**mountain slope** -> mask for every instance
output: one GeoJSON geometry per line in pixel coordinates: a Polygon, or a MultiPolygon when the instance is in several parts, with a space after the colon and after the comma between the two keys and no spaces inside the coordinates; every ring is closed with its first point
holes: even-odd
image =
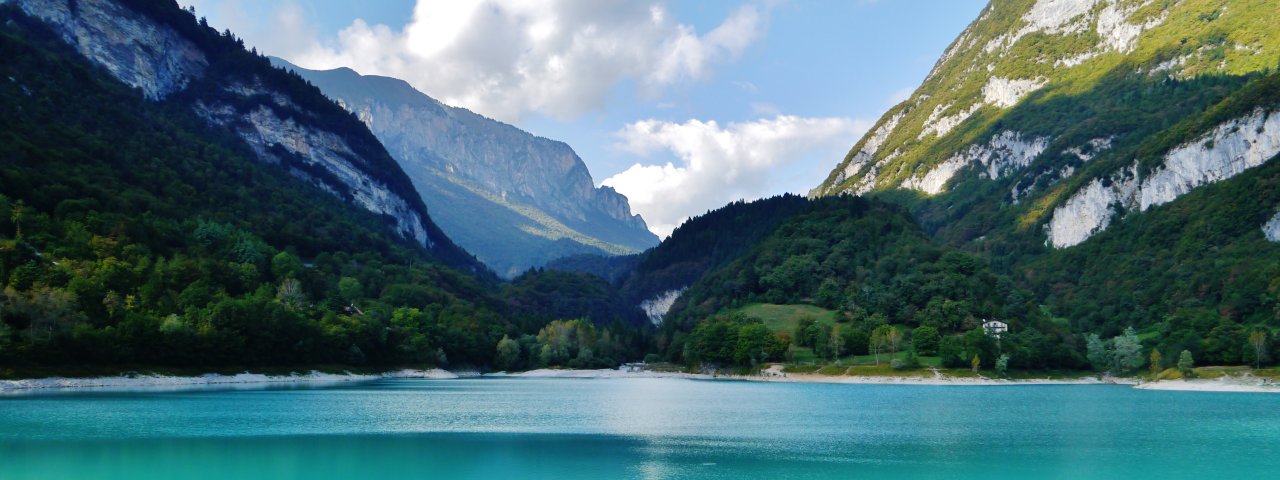
{"type": "Polygon", "coordinates": [[[994,0],[949,48],[919,88],[906,101],[890,109],[811,195],[860,194],[906,204],[928,233],[949,244],[985,255],[997,270],[1010,274],[1077,330],[1114,335],[1127,325],[1158,333],[1153,343],[1173,342],[1223,363],[1240,362],[1240,353],[1222,356],[1209,346],[1237,340],[1209,340],[1231,329],[1260,328],[1277,323],[1277,285],[1269,280],[1280,270],[1280,249],[1273,177],[1280,148],[1280,29],[1275,28],[1280,2],[1239,0],[1134,1],[1124,0],[994,0]]]}
{"type": "Polygon", "coordinates": [[[0,11],[0,137],[0,343],[0,364],[72,366],[91,369],[122,365],[215,366],[289,366],[322,364],[489,363],[495,342],[506,329],[524,327],[478,279],[436,262],[424,247],[387,227],[387,217],[328,192],[312,179],[291,175],[289,165],[264,163],[237,132],[215,127],[180,99],[155,100],[68,46],[59,32],[8,4],[0,11]]]}
{"type": "MultiPolygon", "coordinates": [[[[936,242],[923,232],[903,207],[848,195],[810,200],[801,211],[785,219],[729,261],[706,272],[675,301],[661,327],[672,341],[667,351],[668,359],[687,359],[707,343],[706,328],[744,307],[761,303],[785,305],[813,305],[834,311],[835,324],[816,337],[843,337],[843,350],[865,353],[871,332],[882,325],[896,325],[905,330],[928,326],[941,334],[943,344],[971,340],[985,318],[1006,320],[1013,332],[1002,336],[1003,349],[1014,368],[1040,369],[1081,368],[1084,364],[1079,337],[1054,323],[1038,308],[1032,294],[991,269],[978,258],[936,242]],[[694,347],[681,346],[680,332],[692,332],[687,340],[694,347]]],[[[945,353],[941,361],[948,366],[967,366],[974,354],[945,353]]],[[[799,346],[808,345],[824,351],[827,341],[802,340],[796,331],[783,332],[799,346]]],[[[993,344],[979,353],[985,366],[992,366],[1001,350],[993,344]]]]}
{"type": "Polygon", "coordinates": [[[333,195],[384,217],[399,234],[425,247],[450,264],[474,271],[484,270],[471,256],[454,245],[432,221],[407,176],[361,123],[301,79],[271,66],[268,60],[245,50],[242,42],[227,32],[220,34],[171,2],[135,0],[2,0],[0,4],[12,4],[27,15],[39,19],[88,60],[106,69],[114,78],[141,90],[146,99],[182,103],[212,124],[236,133],[264,163],[284,165],[291,175],[306,180],[333,195]]]}
{"type": "MultiPolygon", "coordinates": [[[[116,3],[83,0],[28,15],[31,5],[0,4],[0,176],[0,366],[0,377],[55,371],[87,375],[154,368],[229,369],[451,365],[482,369],[494,364],[499,340],[519,341],[519,366],[548,366],[562,362],[581,368],[610,368],[639,357],[650,343],[647,329],[633,327],[641,315],[634,307],[619,309],[606,282],[586,275],[532,273],[510,283],[454,269],[440,261],[453,248],[426,223],[430,249],[377,206],[394,204],[391,196],[372,206],[351,192],[362,188],[389,191],[404,176],[376,142],[360,122],[300,79],[268,65],[266,59],[244,51],[229,32],[204,39],[225,50],[197,77],[162,88],[154,73],[170,67],[142,39],[173,24],[199,28],[193,15],[168,2],[136,2],[137,12],[116,3]],[[254,143],[272,130],[253,130],[233,113],[253,103],[211,81],[217,72],[253,73],[279,81],[267,102],[288,108],[277,112],[298,127],[288,146],[254,143]],[[547,328],[580,332],[568,352],[545,347],[547,328]],[[67,24],[96,24],[74,43],[67,43],[67,24]],[[311,162],[344,144],[343,165],[311,162]],[[215,112],[233,121],[215,122],[198,103],[229,102],[215,112]],[[338,166],[390,166],[390,172],[328,169],[338,166]]],[[[481,268],[466,257],[457,256],[463,268],[481,268]]]]}
{"type": "Polygon", "coordinates": [[[668,310],[685,289],[704,276],[707,272],[731,262],[746,252],[781,223],[798,214],[812,209],[813,203],[802,197],[787,194],[751,202],[738,201],[689,219],[676,228],[670,236],[657,246],[639,254],[625,257],[575,256],[551,262],[548,269],[588,273],[602,277],[617,285],[623,303],[642,308],[652,324],[661,324],[668,310]]]}
{"type": "Polygon", "coordinates": [[[274,64],[298,73],[358,116],[375,133],[409,175],[446,233],[504,276],[512,276],[553,259],[573,254],[592,253],[615,255],[634,253],[657,244],[657,240],[638,215],[632,215],[626,198],[607,187],[596,188],[586,166],[567,144],[542,138],[460,108],[447,106],[416,90],[400,79],[360,74],[346,68],[324,71],[305,70],[273,57],[274,64]]]}
{"type": "MultiPolygon", "coordinates": [[[[1091,91],[1124,80],[1131,84],[1125,89],[1140,95],[1140,87],[1173,89],[1177,84],[1207,76],[1239,76],[1274,67],[1280,56],[1280,39],[1265,12],[1277,12],[1275,2],[1257,1],[1190,0],[1171,2],[1116,0],[994,0],[951,46],[912,96],[886,113],[814,193],[863,192],[901,187],[932,194],[942,193],[961,168],[976,164],[970,175],[993,179],[1022,175],[1033,160],[1080,147],[1086,155],[1114,148],[1110,136],[1093,137],[1089,134],[1121,135],[1143,120],[1159,120],[1159,112],[1149,112],[1109,125],[1072,125],[1070,121],[1107,111],[1071,112],[1064,108],[1049,109],[1055,101],[1071,100],[1078,108],[1098,107],[1091,91]],[[1072,116],[1041,121],[1039,125],[1016,119],[1018,111],[1038,106],[1043,111],[1072,116]]],[[[1167,97],[1164,107],[1179,108],[1167,97]]]]}

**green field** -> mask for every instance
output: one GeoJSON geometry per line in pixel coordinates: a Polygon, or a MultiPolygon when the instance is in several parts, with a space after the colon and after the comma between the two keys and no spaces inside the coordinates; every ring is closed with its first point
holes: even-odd
{"type": "Polygon", "coordinates": [[[740,313],[749,318],[756,318],[762,320],[767,327],[776,332],[785,332],[793,335],[800,320],[804,318],[811,318],[822,324],[834,324],[836,317],[835,311],[811,305],[752,304],[736,310],[732,313],[740,313]]]}

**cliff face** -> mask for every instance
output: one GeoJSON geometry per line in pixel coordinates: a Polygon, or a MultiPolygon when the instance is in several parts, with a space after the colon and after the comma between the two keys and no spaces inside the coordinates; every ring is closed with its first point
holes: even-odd
{"type": "Polygon", "coordinates": [[[85,58],[104,68],[120,81],[138,88],[148,100],[184,102],[212,125],[226,128],[244,140],[263,162],[281,165],[291,174],[367,210],[384,216],[398,233],[456,265],[471,269],[479,268],[434,225],[410,181],[366,128],[299,79],[271,67],[264,58],[247,53],[231,39],[195,22],[195,17],[171,4],[117,0],[0,0],[0,4],[13,4],[28,15],[41,20],[85,58]]]}
{"type": "Polygon", "coordinates": [[[899,190],[909,193],[925,226],[957,244],[1009,231],[1038,234],[1040,242],[1052,248],[1068,248],[1087,240],[1128,214],[1172,202],[1197,187],[1223,181],[1266,162],[1278,153],[1271,111],[1280,101],[1258,92],[1280,58],[1280,32],[1272,22],[1280,7],[1276,2],[1239,0],[994,0],[950,46],[921,85],[907,100],[889,110],[811,195],[866,194],[899,190]]]}
{"type": "Polygon", "coordinates": [[[1259,166],[1280,152],[1280,113],[1257,109],[1251,114],[1225,123],[1192,142],[1177,147],[1165,154],[1162,162],[1149,173],[1140,176],[1138,163],[1105,179],[1095,179],[1085,188],[1076,192],[1062,205],[1056,208],[1046,229],[1050,244],[1059,248],[1073,246],[1104,230],[1121,211],[1143,211],[1173,201],[1197,187],[1236,176],[1248,169],[1259,166]]]}
{"type": "Polygon", "coordinates": [[[566,255],[592,253],[613,255],[635,253],[658,243],[640,216],[631,213],[627,199],[609,187],[596,187],[584,162],[564,143],[540,137],[463,109],[447,106],[412,88],[404,81],[386,77],[361,75],[347,68],[312,72],[273,58],[275,64],[299,73],[357,116],[374,132],[412,179],[445,231],[453,238],[501,274],[511,276],[566,255]]]}
{"type": "Polygon", "coordinates": [[[193,43],[172,29],[155,23],[146,17],[110,0],[0,0],[0,4],[14,3],[28,15],[41,19],[55,29],[67,43],[71,45],[82,55],[105,68],[121,81],[142,90],[146,97],[155,100],[186,87],[191,79],[202,75],[209,63],[204,52],[193,43]]]}

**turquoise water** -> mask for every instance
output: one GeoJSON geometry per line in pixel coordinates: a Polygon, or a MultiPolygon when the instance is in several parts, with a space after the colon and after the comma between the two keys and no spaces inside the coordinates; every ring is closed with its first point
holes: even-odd
{"type": "Polygon", "coordinates": [[[508,379],[392,380],[330,388],[215,391],[45,394],[0,397],[0,479],[465,478],[481,479],[670,478],[950,478],[1274,478],[1280,474],[1280,395],[1141,391],[1119,386],[954,387],[794,384],[664,379],[508,379]]]}

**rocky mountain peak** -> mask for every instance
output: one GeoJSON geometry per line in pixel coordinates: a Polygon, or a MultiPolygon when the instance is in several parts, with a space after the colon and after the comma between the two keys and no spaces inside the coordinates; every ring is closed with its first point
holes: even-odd
{"type": "Polygon", "coordinates": [[[275,64],[303,76],[368,125],[412,179],[448,234],[500,272],[511,276],[566,254],[592,253],[613,255],[635,253],[658,243],[640,216],[632,213],[627,198],[608,187],[597,187],[584,161],[564,142],[543,138],[464,109],[443,104],[399,79],[374,75],[361,75],[347,68],[323,71],[304,69],[275,58],[275,64]],[[494,211],[495,227],[478,228],[473,218],[477,211],[494,211]],[[470,213],[460,212],[453,220],[453,210],[472,209],[470,213]],[[551,242],[554,246],[547,248],[533,247],[551,242]]]}

